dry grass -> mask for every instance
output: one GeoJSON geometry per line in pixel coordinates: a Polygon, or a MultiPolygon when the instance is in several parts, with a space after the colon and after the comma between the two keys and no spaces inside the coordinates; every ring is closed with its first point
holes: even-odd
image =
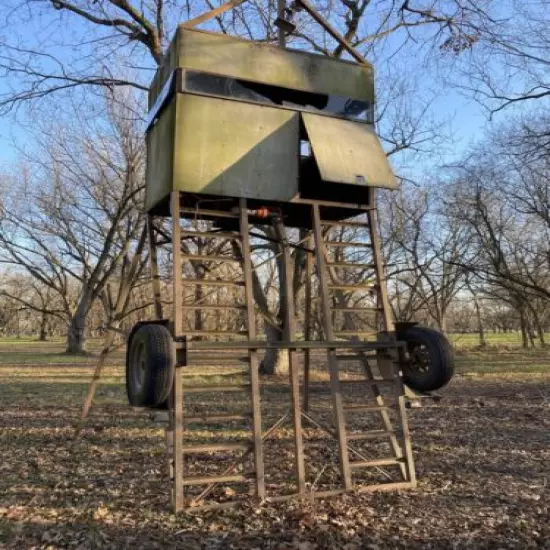
{"type": "MultiPolygon", "coordinates": [[[[241,509],[174,516],[170,514],[162,429],[150,422],[147,413],[133,410],[124,405],[122,354],[117,355],[107,369],[90,424],[80,440],[72,442],[72,424],[85,391],[94,359],[60,360],[61,344],[36,344],[27,342],[23,350],[20,344],[3,343],[0,348],[0,548],[191,548],[264,548],[308,550],[338,548],[349,550],[409,548],[550,548],[548,486],[550,451],[550,374],[548,353],[524,354],[513,348],[502,354],[479,352],[460,355],[461,374],[443,392],[443,401],[409,411],[419,483],[417,490],[390,494],[350,495],[305,505],[267,503],[259,509],[247,504],[241,509]]],[[[280,440],[291,435],[289,429],[280,433],[268,452],[269,471],[278,470],[270,487],[280,489],[292,488],[292,450],[280,440]]],[[[286,409],[288,395],[286,379],[267,380],[263,393],[266,425],[286,409]]],[[[211,394],[199,394],[189,405],[192,411],[213,407],[229,412],[245,405],[237,393],[222,402],[211,394]]],[[[188,373],[194,383],[220,382],[229,372],[212,368],[188,373]]],[[[318,391],[312,395],[319,416],[327,413],[327,396],[318,391]]],[[[215,430],[197,430],[190,437],[203,442],[222,433],[215,430]]],[[[192,461],[189,466],[212,468],[223,466],[227,457],[215,463],[192,461]]],[[[310,481],[324,465],[317,460],[309,469],[310,481]]],[[[328,481],[337,471],[330,465],[320,482],[328,481]]],[[[242,430],[235,428],[226,433],[229,438],[241,438],[242,430]]],[[[348,399],[359,401],[363,395],[353,390],[348,399]]],[[[322,457],[329,464],[334,457],[328,449],[322,457]]],[[[323,435],[309,429],[309,439],[323,435]]]]}

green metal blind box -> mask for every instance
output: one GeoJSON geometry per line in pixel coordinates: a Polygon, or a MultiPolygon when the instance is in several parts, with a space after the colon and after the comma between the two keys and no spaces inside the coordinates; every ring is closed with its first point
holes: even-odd
{"type": "Polygon", "coordinates": [[[396,182],[373,127],[374,87],[372,66],[271,46],[214,33],[187,29],[180,26],[150,87],[147,135],[147,175],[146,210],[159,212],[166,207],[168,194],[174,190],[207,197],[241,197],[270,202],[299,202],[310,198],[354,204],[368,204],[368,187],[396,188],[396,182]]]}

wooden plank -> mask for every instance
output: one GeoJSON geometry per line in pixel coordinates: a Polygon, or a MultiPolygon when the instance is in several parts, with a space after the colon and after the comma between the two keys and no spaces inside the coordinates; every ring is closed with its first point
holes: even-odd
{"type": "Polygon", "coordinates": [[[374,102],[373,68],[365,61],[360,64],[302,51],[284,49],[274,45],[257,43],[218,33],[184,29],[180,27],[178,31],[179,66],[184,68],[258,82],[270,85],[320,94],[335,95],[374,102]]]}
{"type": "MultiPolygon", "coordinates": [[[[305,301],[304,324],[304,339],[307,341],[311,340],[312,334],[312,283],[314,263],[314,258],[312,253],[308,253],[306,259],[305,288],[305,301]]],[[[304,348],[304,371],[303,394],[303,406],[305,411],[309,411],[309,388],[311,361],[311,348],[304,348]]],[[[314,241],[312,233],[308,232],[307,243],[307,247],[310,251],[314,249],[314,241]]]]}
{"type": "Polygon", "coordinates": [[[151,281],[155,313],[155,317],[158,321],[163,318],[163,312],[161,295],[160,278],[157,253],[157,245],[154,230],[153,218],[151,214],[147,214],[147,227],[149,250],[149,259],[151,274],[151,281]]]}
{"type": "MultiPolygon", "coordinates": [[[[184,424],[205,423],[203,424],[212,423],[223,422],[246,421],[250,420],[251,416],[246,414],[238,415],[220,415],[187,416],[184,416],[184,424]]],[[[151,420],[156,423],[160,424],[169,423],[169,411],[156,411],[150,415],[151,420]]]]}
{"type": "Polygon", "coordinates": [[[188,349],[192,351],[199,350],[205,350],[256,349],[317,349],[321,350],[332,349],[345,349],[366,351],[395,349],[404,345],[404,342],[385,342],[377,341],[361,342],[345,340],[317,341],[267,342],[263,340],[255,341],[232,341],[218,342],[192,341],[187,343],[188,349]]]}
{"type": "Polygon", "coordinates": [[[333,334],[336,336],[344,337],[355,336],[376,336],[378,333],[375,331],[368,331],[348,330],[344,330],[342,331],[337,331],[333,334]]]}
{"type": "MultiPolygon", "coordinates": [[[[256,477],[256,496],[261,500],[265,499],[265,479],[261,412],[258,351],[254,349],[249,349],[250,396],[252,409],[252,423],[254,458],[256,477]]],[[[246,200],[241,198],[239,204],[240,235],[242,246],[242,263],[245,285],[245,294],[247,313],[248,340],[252,341],[257,339],[254,303],[251,254],[248,217],[246,200]]]]}
{"type": "Polygon", "coordinates": [[[223,451],[236,451],[240,450],[247,451],[251,446],[251,442],[238,442],[236,443],[228,443],[208,444],[186,445],[183,447],[182,451],[187,454],[192,453],[203,453],[223,451]]]}
{"type": "Polygon", "coordinates": [[[251,476],[245,475],[229,475],[223,476],[189,476],[185,478],[182,482],[184,486],[199,485],[203,485],[213,483],[231,483],[244,482],[249,480],[251,476]]]}
{"type": "Polygon", "coordinates": [[[186,336],[200,335],[201,336],[241,336],[246,335],[246,331],[232,331],[222,330],[218,331],[212,330],[186,330],[186,336]]]}
{"type": "Polygon", "coordinates": [[[376,266],[373,264],[364,264],[348,262],[327,262],[327,267],[353,268],[372,269],[376,266]]]}
{"type": "Polygon", "coordinates": [[[235,262],[240,263],[240,260],[232,256],[210,255],[186,254],[182,254],[182,259],[187,260],[193,261],[214,262],[235,262]]]}
{"type": "Polygon", "coordinates": [[[379,412],[383,410],[390,410],[391,408],[387,406],[375,405],[347,405],[342,408],[346,411],[353,412],[379,412]]]}
{"type": "MultiPolygon", "coordinates": [[[[171,407],[173,438],[172,444],[174,477],[173,498],[173,506],[176,513],[184,509],[184,492],[183,485],[184,471],[183,440],[183,406],[182,369],[177,360],[176,365],[173,386],[173,400],[171,407]]],[[[172,242],[177,244],[172,246],[173,266],[173,296],[172,333],[174,338],[183,338],[182,286],[181,288],[182,270],[181,251],[180,244],[180,193],[172,190],[170,199],[171,203],[172,227],[172,242]]],[[[177,358],[179,354],[179,350],[174,350],[177,358]]]]}
{"type": "MultiPolygon", "coordinates": [[[[339,375],[335,349],[327,349],[331,390],[333,403],[333,410],[339,449],[340,467],[344,487],[347,491],[352,488],[352,481],[349,460],[342,399],[339,381],[339,375]]],[[[320,210],[318,205],[313,205],[313,227],[315,243],[317,268],[319,283],[319,291],[321,296],[322,316],[325,340],[334,340],[328,286],[327,268],[325,264],[325,258],[326,254],[322,232],[320,210]]]]}
{"type": "Polygon", "coordinates": [[[380,299],[380,305],[382,309],[383,330],[393,334],[395,329],[388,297],[384,265],[378,231],[377,218],[376,210],[368,210],[367,215],[369,222],[369,228],[373,250],[373,257],[376,268],[377,287],[380,299]]]}
{"type": "Polygon", "coordinates": [[[398,398],[398,406],[402,429],[401,438],[405,453],[407,472],[407,481],[409,481],[413,487],[416,487],[417,482],[412,451],[412,445],[408,423],[404,391],[402,380],[400,378],[400,394],[398,398]]]}
{"type": "Polygon", "coordinates": [[[362,188],[369,186],[379,188],[396,189],[398,184],[373,125],[350,120],[344,120],[312,113],[303,112],[302,117],[311,145],[312,150],[323,181],[334,182],[358,186],[362,188]]]}
{"type": "Polygon", "coordinates": [[[192,279],[186,278],[181,282],[185,285],[195,285],[197,284],[207,286],[224,286],[222,287],[229,286],[245,286],[243,281],[228,280],[224,280],[216,279],[217,280],[209,279],[192,279]]]}
{"type": "Polygon", "coordinates": [[[358,290],[366,290],[364,289],[370,290],[377,287],[375,286],[377,285],[370,283],[366,284],[329,284],[328,287],[330,289],[347,290],[351,291],[358,290]]]}
{"type": "Polygon", "coordinates": [[[357,492],[362,493],[368,493],[388,491],[397,491],[397,490],[414,488],[413,484],[409,482],[394,482],[392,483],[387,483],[365,486],[357,488],[357,492]]]}
{"type": "Polygon", "coordinates": [[[250,390],[250,384],[218,385],[208,385],[205,384],[197,386],[186,386],[184,389],[184,393],[197,393],[220,392],[235,392],[246,391],[250,390]]]}
{"type": "Polygon", "coordinates": [[[359,468],[376,467],[392,465],[398,465],[403,463],[403,459],[393,458],[385,458],[381,459],[378,459],[362,461],[356,461],[350,462],[350,467],[354,469],[359,468]]]}
{"type": "Polygon", "coordinates": [[[380,311],[381,308],[375,307],[349,307],[339,306],[335,306],[331,308],[333,311],[354,312],[376,311],[380,311]]]}
{"type": "Polygon", "coordinates": [[[332,241],[325,241],[325,245],[327,246],[334,247],[340,247],[361,248],[370,248],[372,247],[371,243],[357,242],[332,241]]]}
{"type": "Polygon", "coordinates": [[[383,438],[391,435],[395,435],[396,431],[384,430],[373,430],[369,432],[359,433],[348,433],[348,441],[355,441],[374,440],[383,438]]]}
{"type": "MultiPolygon", "coordinates": [[[[211,97],[180,93],[177,97],[173,186],[180,191],[232,198],[246,196],[251,199],[280,201],[287,202],[298,193],[298,161],[300,113],[290,110],[280,109],[265,105],[255,105],[243,102],[211,97]]],[[[207,216],[206,211],[198,210],[197,215],[207,216]]],[[[218,52],[212,50],[209,55],[214,57],[218,52]]]]}
{"type": "Polygon", "coordinates": [[[191,237],[195,238],[199,237],[206,238],[221,238],[231,240],[240,240],[240,235],[236,233],[232,233],[219,231],[204,231],[186,230],[182,230],[181,233],[182,237],[191,237]]]}
{"type": "Polygon", "coordinates": [[[233,9],[241,4],[247,0],[230,0],[219,6],[189,20],[182,24],[180,28],[190,29],[198,25],[210,20],[215,17],[218,17],[227,11],[233,9]]]}
{"type": "Polygon", "coordinates": [[[196,305],[184,303],[184,307],[187,309],[198,310],[243,310],[248,307],[245,305],[237,305],[215,304],[202,304],[196,305]]]}
{"type": "MultiPolygon", "coordinates": [[[[292,411],[295,445],[295,463],[298,494],[303,496],[306,492],[305,479],[305,462],[303,446],[303,437],[298,364],[296,360],[296,351],[290,348],[288,353],[291,393],[292,411]]],[[[295,337],[295,321],[294,298],[292,279],[292,268],[290,252],[287,242],[286,230],[281,220],[277,219],[273,224],[282,254],[280,265],[281,269],[281,288],[284,312],[284,340],[293,341],[295,337]]]]}
{"type": "Polygon", "coordinates": [[[337,41],[342,49],[344,49],[362,66],[368,67],[370,64],[366,60],[348,41],[343,35],[341,35],[337,29],[331,25],[329,21],[319,13],[313,5],[307,0],[297,0],[297,6],[305,8],[305,9],[310,15],[333,39],[337,41]]]}

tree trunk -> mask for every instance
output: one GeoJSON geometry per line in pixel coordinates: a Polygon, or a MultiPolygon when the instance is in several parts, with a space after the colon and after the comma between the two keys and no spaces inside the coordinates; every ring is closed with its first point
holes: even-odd
{"type": "Polygon", "coordinates": [[[438,322],[439,328],[442,333],[446,333],[447,331],[447,319],[446,312],[442,311],[439,316],[438,322]]]}
{"type": "MultiPolygon", "coordinates": [[[[275,375],[288,373],[289,367],[288,354],[288,350],[267,349],[260,365],[260,371],[262,374],[275,375]]],[[[268,342],[282,342],[282,332],[270,324],[266,323],[265,328],[266,337],[268,342]]]]}
{"type": "Polygon", "coordinates": [[[47,339],[47,315],[43,312],[41,319],[39,335],[39,341],[46,341],[47,339]]]}
{"type": "Polygon", "coordinates": [[[73,354],[83,354],[87,352],[87,340],[86,336],[87,322],[87,318],[91,304],[91,299],[88,295],[84,295],[80,300],[76,311],[71,319],[68,329],[67,336],[67,346],[66,353],[73,354]]]}
{"type": "Polygon", "coordinates": [[[476,314],[477,326],[477,330],[479,338],[479,345],[483,348],[487,346],[487,342],[485,334],[481,312],[481,308],[478,299],[474,295],[474,303],[476,314]]]}
{"type": "Polygon", "coordinates": [[[522,339],[522,347],[526,349],[529,347],[529,343],[527,325],[525,317],[525,315],[522,309],[520,309],[520,328],[522,339]]]}

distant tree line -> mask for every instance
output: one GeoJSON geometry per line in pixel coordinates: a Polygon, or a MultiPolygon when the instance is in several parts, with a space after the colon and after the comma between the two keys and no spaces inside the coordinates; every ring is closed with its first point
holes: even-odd
{"type": "MultiPolygon", "coordinates": [[[[375,62],[379,76],[377,116],[378,132],[403,181],[400,191],[380,194],[380,218],[391,303],[396,320],[418,320],[447,332],[476,331],[483,346],[486,331],[521,331],[524,346],[542,344],[549,328],[550,270],[550,119],[543,114],[550,88],[547,69],[550,57],[546,31],[550,16],[543,2],[464,2],[460,0],[387,2],[337,0],[336,4],[318,6],[353,45],[375,62]],[[414,178],[407,176],[401,158],[417,159],[436,153],[446,138],[445,122],[429,115],[434,96],[407,66],[414,57],[444,74],[445,85],[460,88],[478,100],[493,114],[505,109],[511,115],[459,160],[414,178]]],[[[210,1],[179,3],[154,0],[145,4],[131,1],[38,0],[0,9],[11,34],[2,44],[0,70],[9,84],[0,93],[0,109],[33,122],[32,142],[0,177],[0,332],[7,335],[66,336],[68,353],[86,352],[86,336],[99,334],[116,317],[125,329],[138,319],[152,317],[146,251],[142,254],[136,270],[130,269],[143,226],[142,208],[145,156],[142,131],[147,86],[177,23],[212,7],[210,1]],[[54,41],[52,32],[39,32],[46,28],[60,31],[54,41]],[[31,42],[28,28],[38,29],[31,42]]],[[[213,21],[210,29],[275,42],[274,4],[251,1],[213,21]]],[[[255,285],[255,299],[264,332],[270,340],[280,338],[284,315],[280,303],[280,261],[267,261],[255,285]]],[[[345,53],[300,13],[291,45],[338,57],[345,53]]],[[[221,311],[214,313],[195,312],[187,317],[188,326],[221,330],[240,321],[221,311]]],[[[304,253],[293,250],[293,287],[297,303],[302,305],[306,273],[304,253]]],[[[170,304],[169,255],[161,255],[164,301],[170,304]]],[[[201,279],[214,268],[194,260],[184,266],[190,276],[201,279]]],[[[195,236],[184,243],[189,252],[208,253],[209,243],[195,236]]],[[[349,315],[341,320],[349,330],[373,323],[373,319],[349,315]]],[[[266,371],[278,370],[285,357],[277,354],[266,360],[266,371]]],[[[276,249],[254,242],[255,254],[268,258],[276,249]]],[[[200,286],[187,300],[215,300],[200,286]]],[[[356,299],[342,292],[334,296],[341,306],[356,299]]],[[[216,253],[235,252],[228,241],[216,253]]],[[[358,282],[370,276],[366,271],[354,275],[358,282]]]]}

